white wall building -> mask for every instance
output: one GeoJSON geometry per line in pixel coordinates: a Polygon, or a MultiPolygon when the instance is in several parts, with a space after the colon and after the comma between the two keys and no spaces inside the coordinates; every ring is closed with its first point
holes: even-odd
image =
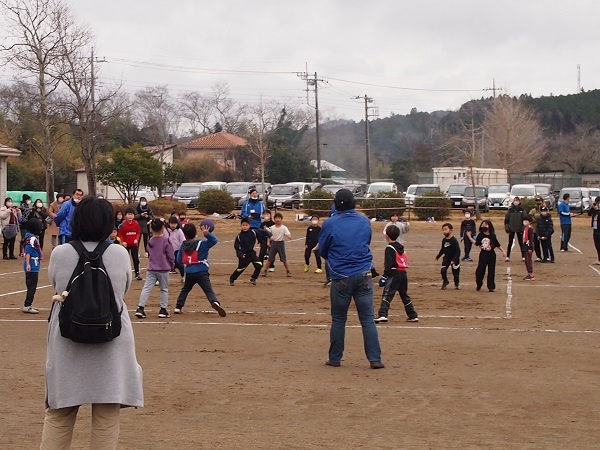
{"type": "MultiPolygon", "coordinates": [[[[432,183],[439,185],[441,190],[444,192],[449,185],[457,183],[463,183],[472,184],[470,167],[439,167],[432,169],[433,173],[433,179],[432,183]]],[[[508,183],[508,174],[506,169],[477,168],[473,167],[472,171],[475,184],[482,185],[487,185],[495,183],[508,183]]]]}

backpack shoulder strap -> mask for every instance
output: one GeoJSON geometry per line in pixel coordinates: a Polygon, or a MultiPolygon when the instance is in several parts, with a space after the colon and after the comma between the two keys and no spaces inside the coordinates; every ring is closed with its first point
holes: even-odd
{"type": "Polygon", "coordinates": [[[111,244],[106,240],[102,240],[96,247],[93,252],[97,254],[98,257],[101,257],[105,251],[109,248],[111,244]]]}

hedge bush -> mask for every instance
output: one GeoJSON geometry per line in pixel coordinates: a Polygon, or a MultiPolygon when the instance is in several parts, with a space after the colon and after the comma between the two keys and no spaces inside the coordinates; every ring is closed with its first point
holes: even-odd
{"type": "Polygon", "coordinates": [[[333,202],[334,196],[332,193],[321,189],[317,189],[304,196],[303,200],[304,208],[309,216],[316,214],[321,217],[326,217],[331,210],[331,206],[333,202]]]}
{"type": "Polygon", "coordinates": [[[370,198],[360,201],[360,208],[363,213],[369,217],[372,218],[388,220],[393,213],[397,213],[399,217],[404,213],[405,207],[405,201],[403,195],[399,193],[387,192],[379,192],[376,198],[370,198]]]}
{"type": "Polygon", "coordinates": [[[234,208],[235,202],[231,194],[226,191],[212,189],[200,192],[197,203],[197,210],[208,215],[215,213],[222,214],[229,214],[234,208]]]}
{"type": "Polygon", "coordinates": [[[436,220],[442,220],[445,218],[449,217],[450,213],[451,200],[444,196],[443,192],[436,190],[424,192],[423,196],[416,197],[414,201],[414,214],[421,220],[425,220],[429,217],[433,217],[436,220]]]}
{"type": "Polygon", "coordinates": [[[185,203],[177,201],[165,199],[158,199],[149,202],[149,206],[153,213],[155,217],[168,217],[172,211],[181,212],[187,212],[187,206],[185,203]]]}

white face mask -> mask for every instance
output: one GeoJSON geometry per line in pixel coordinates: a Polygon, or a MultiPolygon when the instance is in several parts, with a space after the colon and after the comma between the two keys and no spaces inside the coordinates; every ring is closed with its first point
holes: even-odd
{"type": "Polygon", "coordinates": [[[313,227],[314,226],[318,225],[318,221],[314,220],[312,222],[313,227]]]}
{"type": "Polygon", "coordinates": [[[71,199],[77,204],[82,200],[75,198],[71,199]]]}
{"type": "Polygon", "coordinates": [[[43,204],[39,202],[34,205],[39,208],[40,208],[44,205],[43,204]]]}
{"type": "Polygon", "coordinates": [[[523,224],[526,228],[529,224],[529,222],[525,221],[523,221],[523,224]]]}
{"type": "Polygon", "coordinates": [[[6,203],[6,207],[10,207],[9,208],[13,206],[13,202],[10,201],[6,203]]]}
{"type": "Polygon", "coordinates": [[[472,216],[470,214],[465,214],[465,219],[468,219],[472,216]]]}
{"type": "Polygon", "coordinates": [[[143,202],[145,201],[141,202],[140,203],[141,206],[146,206],[147,202],[143,202]]]}
{"type": "Polygon", "coordinates": [[[26,200],[25,204],[26,203],[28,205],[32,204],[31,203],[31,201],[30,200],[26,200]]]}

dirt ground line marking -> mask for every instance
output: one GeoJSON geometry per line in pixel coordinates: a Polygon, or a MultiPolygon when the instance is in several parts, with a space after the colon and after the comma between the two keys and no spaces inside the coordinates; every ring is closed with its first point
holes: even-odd
{"type": "MultiPolygon", "coordinates": [[[[4,297],[6,296],[18,294],[27,292],[27,289],[23,289],[25,290],[20,290],[7,293],[0,294],[0,297],[4,297]]],[[[45,285],[43,286],[39,286],[38,285],[37,290],[45,288],[52,287],[52,285],[45,285]]]]}
{"type": "Polygon", "coordinates": [[[506,318],[512,318],[512,310],[511,306],[512,300],[512,283],[511,268],[507,266],[507,288],[506,286],[507,294],[505,306],[505,310],[506,318]]]}
{"type": "Polygon", "coordinates": [[[599,275],[600,275],[600,271],[591,265],[587,266],[589,267],[593,270],[599,275]]]}
{"type": "Polygon", "coordinates": [[[576,251],[581,254],[583,254],[583,252],[577,248],[575,247],[570,243],[568,245],[576,251]]]}

